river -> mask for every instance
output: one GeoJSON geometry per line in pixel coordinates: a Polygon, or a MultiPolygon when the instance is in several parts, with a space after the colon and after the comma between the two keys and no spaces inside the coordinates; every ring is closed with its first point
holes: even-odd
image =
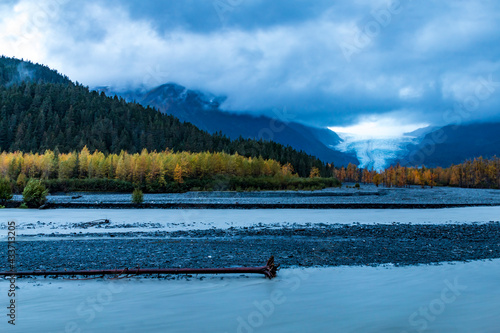
{"type": "MultiPolygon", "coordinates": [[[[350,224],[354,223],[371,224],[411,223],[415,224],[486,223],[492,221],[500,221],[500,206],[492,207],[473,207],[430,209],[316,209],[256,209],[248,210],[226,209],[191,209],[179,210],[143,209],[73,209],[37,210],[5,209],[0,210],[0,229],[6,229],[8,221],[17,221],[18,236],[41,234],[69,234],[104,233],[170,231],[193,229],[201,230],[213,228],[219,228],[259,226],[270,227],[315,225],[324,224],[350,224]],[[109,223],[93,226],[84,223],[108,218],[109,223]]],[[[7,233],[0,233],[0,239],[5,239],[7,233]]]]}
{"type": "MultiPolygon", "coordinates": [[[[177,280],[136,279],[107,281],[18,280],[16,329],[20,332],[271,332],[486,332],[497,332],[500,325],[500,288],[498,284],[500,273],[500,260],[430,266],[396,267],[349,267],[297,269],[282,270],[277,278],[271,281],[260,277],[227,276],[223,278],[214,276],[203,279],[177,280]]],[[[2,303],[6,305],[7,281],[0,281],[2,303]]],[[[8,326],[5,315],[0,323],[2,333],[8,326]]]]}
{"type": "MultiPolygon", "coordinates": [[[[184,278],[173,280],[136,278],[119,280],[85,280],[17,279],[16,284],[16,331],[25,332],[323,332],[497,332],[500,325],[500,258],[496,260],[399,267],[391,265],[374,267],[347,266],[318,268],[292,268],[281,270],[277,278],[271,281],[257,276],[212,276],[184,278]]],[[[292,225],[339,224],[412,223],[417,224],[484,223],[500,220],[500,207],[465,207],[467,208],[374,210],[166,210],[153,209],[149,210],[82,210],[62,209],[46,211],[10,209],[0,210],[0,223],[5,232],[7,221],[16,220],[20,242],[24,236],[43,233],[84,233],[106,232],[198,229],[254,226],[273,227],[292,225]],[[87,227],[81,223],[99,219],[109,219],[110,223],[104,227],[87,227]]],[[[5,313],[0,313],[0,331],[14,331],[8,323],[7,311],[9,282],[2,279],[0,283],[0,303],[5,313]]]]}

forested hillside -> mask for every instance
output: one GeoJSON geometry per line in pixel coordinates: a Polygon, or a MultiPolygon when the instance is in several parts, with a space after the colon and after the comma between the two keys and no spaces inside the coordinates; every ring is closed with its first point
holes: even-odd
{"type": "Polygon", "coordinates": [[[2,56],[0,59],[0,85],[5,86],[9,86],[13,84],[19,84],[24,81],[29,82],[39,82],[37,81],[48,83],[72,83],[67,77],[60,74],[56,71],[50,69],[49,67],[13,58],[9,58],[2,56]]]}
{"type": "Polygon", "coordinates": [[[331,168],[316,158],[304,153],[276,143],[243,139],[233,140],[219,134],[212,135],[197,128],[193,124],[180,122],[177,118],[160,112],[116,97],[112,98],[71,82],[56,72],[42,66],[21,62],[15,59],[1,58],[2,80],[4,84],[0,85],[0,151],[43,152],[48,149],[66,153],[80,150],[86,145],[90,151],[98,150],[104,153],[119,153],[123,150],[133,154],[144,149],[151,151],[162,151],[169,149],[175,152],[183,151],[198,152],[225,152],[229,154],[237,153],[243,156],[273,159],[284,165],[290,162],[298,176],[307,177],[310,173],[312,167],[317,167],[323,176],[332,176],[331,168]],[[15,73],[19,66],[27,67],[31,74],[21,75],[15,73]],[[18,82],[24,76],[25,80],[18,82]]]}

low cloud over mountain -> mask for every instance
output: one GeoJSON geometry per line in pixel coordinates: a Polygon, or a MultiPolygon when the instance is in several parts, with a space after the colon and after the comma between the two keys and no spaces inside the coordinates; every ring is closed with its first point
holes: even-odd
{"type": "Polygon", "coordinates": [[[409,123],[425,123],[443,125],[458,119],[463,122],[499,118],[500,102],[500,54],[499,33],[500,3],[492,0],[477,2],[434,0],[424,3],[406,0],[382,1],[280,1],[150,1],[126,0],[122,1],[10,0],[0,4],[0,53],[46,64],[91,87],[103,85],[152,88],[166,82],[176,82],[185,86],[228,97],[221,108],[241,112],[271,115],[273,109],[287,108],[297,121],[322,127],[350,125],[366,115],[391,116],[409,123]],[[454,110],[467,109],[467,115],[454,110]]]}

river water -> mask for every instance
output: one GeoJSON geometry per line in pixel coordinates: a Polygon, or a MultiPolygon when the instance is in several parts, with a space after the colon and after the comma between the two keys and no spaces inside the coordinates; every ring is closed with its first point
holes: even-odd
{"type": "MultiPolygon", "coordinates": [[[[350,224],[354,223],[369,224],[411,223],[418,224],[483,223],[500,220],[500,206],[491,207],[473,207],[430,209],[274,209],[253,209],[249,210],[227,209],[187,209],[183,210],[141,209],[73,209],[37,210],[5,209],[0,210],[0,229],[6,229],[8,221],[17,221],[18,235],[48,234],[95,233],[104,233],[170,231],[196,229],[201,230],[213,228],[221,228],[259,226],[278,227],[285,226],[329,224],[350,224]],[[83,223],[100,219],[109,219],[110,223],[105,225],[89,226],[83,223]]],[[[6,233],[0,231],[0,239],[5,239],[6,233]]]]}
{"type": "MultiPolygon", "coordinates": [[[[257,276],[212,276],[175,280],[141,279],[105,280],[69,280],[17,279],[16,284],[16,328],[7,323],[7,315],[9,281],[0,280],[0,332],[273,332],[500,332],[500,260],[463,263],[446,263],[442,265],[365,267],[295,268],[281,270],[277,278],[271,281],[257,276]]],[[[0,210],[1,233],[4,238],[7,221],[16,220],[20,241],[24,235],[43,233],[98,232],[170,230],[218,228],[259,225],[270,226],[317,224],[386,223],[444,224],[449,223],[484,223],[500,220],[500,207],[468,207],[424,210],[416,209],[378,210],[141,210],[0,210]],[[82,227],[79,223],[106,218],[112,222],[106,228],[82,227]]]]}
{"type": "MultiPolygon", "coordinates": [[[[277,278],[271,281],[260,277],[214,276],[203,279],[179,280],[156,280],[138,279],[106,281],[18,280],[16,331],[11,328],[4,314],[0,323],[0,331],[38,332],[285,332],[498,332],[500,327],[500,260],[431,266],[393,267],[344,267],[312,269],[283,269],[277,278]]],[[[6,312],[8,282],[0,281],[0,296],[3,312],[6,312]]]]}

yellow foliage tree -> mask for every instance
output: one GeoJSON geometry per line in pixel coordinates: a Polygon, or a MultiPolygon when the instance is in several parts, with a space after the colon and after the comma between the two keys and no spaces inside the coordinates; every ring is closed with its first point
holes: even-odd
{"type": "Polygon", "coordinates": [[[181,168],[180,164],[177,164],[174,170],[174,175],[173,177],[175,182],[177,182],[179,184],[183,183],[182,170],[182,166],[181,168]]]}
{"type": "Polygon", "coordinates": [[[310,178],[316,178],[320,177],[320,170],[316,167],[312,167],[310,171],[309,179],[310,178]]]}

